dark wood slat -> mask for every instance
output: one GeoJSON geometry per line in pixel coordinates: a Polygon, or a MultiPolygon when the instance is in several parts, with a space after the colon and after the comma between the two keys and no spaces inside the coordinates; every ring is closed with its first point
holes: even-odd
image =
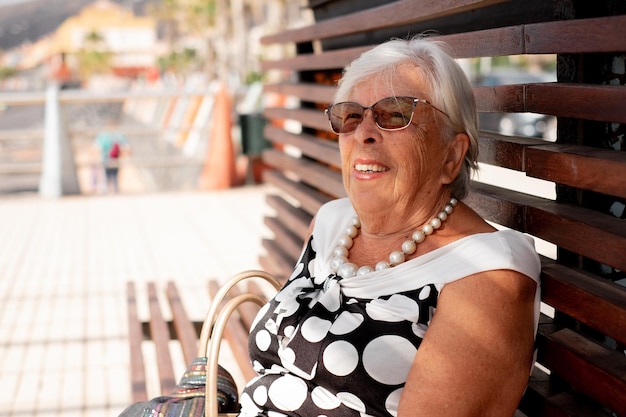
{"type": "Polygon", "coordinates": [[[262,44],[293,42],[297,43],[306,41],[323,39],[368,31],[413,23],[457,14],[503,2],[507,0],[443,0],[428,2],[416,2],[412,0],[403,0],[353,13],[348,15],[321,21],[306,27],[287,30],[277,34],[265,36],[260,39],[262,44]]]}
{"type": "Polygon", "coordinates": [[[626,49],[623,45],[626,38],[626,16],[612,16],[608,17],[532,24],[525,25],[526,50],[527,54],[576,53],[622,52],[626,49]]]}
{"type": "Polygon", "coordinates": [[[526,84],[526,111],[551,115],[589,120],[626,123],[626,89],[622,86],[598,85],[585,85],[557,83],[526,84]]]}
{"type": "Polygon", "coordinates": [[[290,259],[298,259],[302,251],[304,242],[300,237],[296,236],[276,217],[264,217],[264,223],[274,235],[274,240],[286,255],[287,254],[290,259]]]}
{"type": "Polygon", "coordinates": [[[524,53],[524,26],[521,25],[507,27],[482,30],[441,36],[439,39],[445,42],[452,48],[454,58],[460,58],[487,57],[511,55],[520,55],[524,53]]]}
{"type": "Polygon", "coordinates": [[[277,266],[280,264],[276,260],[272,255],[273,253],[268,254],[262,255],[259,258],[259,263],[262,269],[270,273],[275,277],[281,281],[286,281],[290,273],[289,268],[277,266]]]}
{"type": "Polygon", "coordinates": [[[526,214],[527,232],[573,252],[577,253],[620,270],[626,269],[626,257],[623,252],[626,247],[626,224],[620,219],[581,207],[566,205],[553,202],[544,202],[538,206],[526,206],[526,214]]]}
{"type": "Polygon", "coordinates": [[[620,415],[626,415],[626,357],[621,353],[610,350],[592,341],[585,338],[569,329],[564,329],[551,333],[541,332],[539,344],[540,355],[538,359],[554,373],[567,381],[577,390],[584,393],[597,400],[620,415]]]}
{"type": "Polygon", "coordinates": [[[524,85],[506,85],[504,86],[495,86],[473,87],[478,112],[525,112],[524,101],[524,85]]]}
{"type": "Polygon", "coordinates": [[[614,339],[626,346],[626,288],[594,276],[586,271],[566,267],[550,260],[544,260],[542,267],[542,295],[543,301],[560,311],[614,339]]]}
{"type": "Polygon", "coordinates": [[[265,93],[273,93],[296,97],[304,101],[328,104],[332,101],[337,86],[322,85],[307,83],[286,83],[265,84],[263,88],[265,93]]]}
{"type": "Polygon", "coordinates": [[[616,151],[572,145],[554,145],[531,147],[526,150],[526,171],[527,175],[583,189],[626,198],[626,153],[616,151]]]}
{"type": "Polygon", "coordinates": [[[147,401],[145,369],[141,345],[143,340],[143,335],[141,323],[138,317],[137,308],[136,293],[134,283],[128,282],[126,287],[127,291],[128,324],[129,328],[130,367],[131,385],[131,400],[133,403],[147,401]]]}
{"type": "MultiPolygon", "coordinates": [[[[236,361],[238,366],[246,380],[250,380],[258,375],[253,369],[250,361],[248,349],[248,329],[245,329],[238,317],[236,313],[233,313],[224,329],[224,338],[228,343],[231,351],[236,361]]],[[[219,288],[219,284],[214,280],[209,280],[209,294],[213,300],[219,288]]]]}
{"type": "Polygon", "coordinates": [[[264,182],[271,184],[275,186],[294,198],[300,203],[302,208],[309,214],[313,216],[325,202],[329,201],[332,197],[303,183],[296,182],[288,178],[279,171],[275,170],[268,170],[264,172],[263,178],[264,182]]]}
{"type": "Polygon", "coordinates": [[[178,290],[173,282],[168,282],[166,288],[166,295],[172,312],[174,329],[176,333],[176,337],[180,342],[184,358],[186,364],[190,364],[195,357],[196,359],[198,352],[198,335],[194,326],[190,320],[183,306],[178,290]]]}
{"type": "Polygon", "coordinates": [[[544,145],[546,143],[540,139],[521,137],[512,137],[500,135],[496,133],[481,131],[479,134],[479,162],[519,171],[526,171],[525,160],[525,156],[526,149],[530,146],[544,145]]]}
{"type": "Polygon", "coordinates": [[[161,389],[161,394],[170,394],[174,389],[176,385],[176,380],[173,369],[169,347],[168,345],[170,338],[168,326],[161,313],[155,283],[148,283],[148,293],[150,316],[150,325],[151,337],[154,342],[161,389]]]}
{"type": "Polygon", "coordinates": [[[276,211],[276,217],[280,218],[280,221],[290,230],[303,239],[305,239],[308,233],[309,226],[313,217],[303,210],[294,206],[278,195],[269,195],[266,200],[269,206],[276,211]]]}
{"type": "Polygon", "coordinates": [[[274,240],[264,239],[262,243],[263,248],[267,251],[272,260],[272,263],[276,271],[276,274],[280,276],[284,279],[288,278],[291,274],[295,265],[297,258],[292,258],[287,255],[274,240]]]}
{"type": "Polygon", "coordinates": [[[263,114],[266,119],[293,120],[297,121],[308,127],[320,130],[330,131],[328,120],[323,111],[319,110],[303,109],[293,109],[279,108],[273,107],[275,108],[266,108],[263,114]]]}
{"type": "Polygon", "coordinates": [[[623,255],[623,249],[626,245],[626,225],[621,219],[585,208],[564,204],[485,184],[474,183],[470,194],[466,200],[480,215],[489,220],[533,235],[571,251],[621,270],[626,269],[626,259],[623,255]]]}
{"type": "Polygon", "coordinates": [[[263,152],[263,161],[276,168],[282,171],[288,171],[297,175],[301,181],[311,185],[315,184],[322,191],[334,197],[342,197],[346,196],[340,172],[333,170],[318,163],[303,159],[294,158],[273,149],[270,149],[263,152]]]}
{"type": "Polygon", "coordinates": [[[341,167],[341,162],[339,148],[337,141],[321,139],[315,136],[307,134],[293,134],[275,126],[267,125],[264,129],[264,137],[268,140],[274,143],[278,143],[284,145],[290,145],[299,149],[306,155],[321,162],[332,165],[336,167],[341,167]]]}
{"type": "Polygon", "coordinates": [[[260,62],[262,71],[267,71],[272,69],[295,70],[315,70],[340,69],[344,67],[349,63],[360,56],[364,52],[372,48],[371,44],[367,46],[355,47],[315,54],[304,54],[293,57],[286,58],[278,60],[268,60],[260,62]]]}

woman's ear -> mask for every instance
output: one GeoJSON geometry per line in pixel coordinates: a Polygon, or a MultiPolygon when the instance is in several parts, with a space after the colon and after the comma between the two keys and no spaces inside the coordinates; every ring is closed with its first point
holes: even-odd
{"type": "Polygon", "coordinates": [[[459,133],[452,138],[447,148],[447,151],[442,170],[442,182],[445,184],[449,184],[453,182],[459,174],[463,166],[464,161],[470,142],[468,135],[464,133],[459,133]]]}

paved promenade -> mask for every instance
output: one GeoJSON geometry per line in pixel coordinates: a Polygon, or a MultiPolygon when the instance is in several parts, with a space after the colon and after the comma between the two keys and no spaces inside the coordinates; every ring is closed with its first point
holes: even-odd
{"type": "Polygon", "coordinates": [[[257,268],[262,238],[268,236],[262,219],[268,210],[264,200],[269,186],[250,186],[226,191],[79,197],[43,200],[37,196],[0,197],[0,417],[41,416],[116,416],[130,401],[128,341],[125,289],[128,280],[138,282],[175,280],[187,311],[193,319],[203,319],[208,303],[206,285],[209,278],[224,279],[241,270],[257,268]]]}

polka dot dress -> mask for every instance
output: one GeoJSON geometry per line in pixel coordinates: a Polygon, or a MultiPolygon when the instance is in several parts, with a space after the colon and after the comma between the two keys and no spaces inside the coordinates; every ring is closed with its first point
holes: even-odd
{"type": "Polygon", "coordinates": [[[345,279],[332,275],[329,264],[334,244],[354,213],[346,199],[324,205],[318,214],[314,231],[289,280],[281,290],[259,313],[250,333],[249,346],[254,368],[260,375],[248,383],[240,399],[243,416],[384,416],[396,416],[400,397],[414,357],[435,311],[438,296],[444,284],[470,274],[471,270],[449,273],[449,259],[442,261],[438,250],[390,269],[345,279]]]}

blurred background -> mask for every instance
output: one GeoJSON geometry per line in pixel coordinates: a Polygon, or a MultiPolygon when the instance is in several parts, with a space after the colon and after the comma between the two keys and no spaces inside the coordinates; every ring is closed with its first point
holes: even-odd
{"type": "MultiPolygon", "coordinates": [[[[119,170],[117,192],[129,193],[228,187],[259,182],[263,168],[259,155],[268,144],[263,138],[263,107],[279,97],[262,96],[261,82],[270,82],[280,74],[260,73],[260,62],[295,54],[293,43],[265,46],[259,40],[265,35],[311,23],[312,17],[303,0],[0,0],[0,194],[32,193],[75,194],[103,194],[116,191],[106,180],[105,169],[119,170]],[[95,137],[103,132],[112,131],[124,137],[125,143],[121,158],[113,160],[106,155],[107,147],[98,149],[95,137]],[[218,157],[209,145],[218,125],[227,123],[228,134],[214,140],[231,142],[232,150],[218,157]],[[216,120],[216,94],[222,88],[227,92],[230,117],[216,120]],[[221,184],[206,184],[206,176],[221,177],[221,184]],[[52,173],[56,171],[63,181],[50,185],[52,173]],[[217,169],[211,157],[228,165],[217,169]]],[[[475,85],[512,84],[555,79],[555,60],[553,56],[487,58],[462,63],[475,85]]],[[[520,134],[551,139],[555,136],[554,119],[530,114],[492,114],[481,114],[481,128],[507,134],[520,134]]]]}

